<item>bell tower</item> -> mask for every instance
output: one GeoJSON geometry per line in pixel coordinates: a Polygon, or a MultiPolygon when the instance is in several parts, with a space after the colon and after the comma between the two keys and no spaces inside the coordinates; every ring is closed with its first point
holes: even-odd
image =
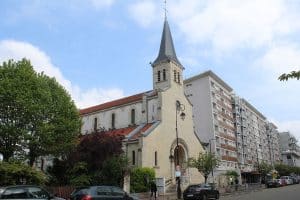
{"type": "Polygon", "coordinates": [[[179,61],[176,55],[171,33],[169,25],[167,20],[165,16],[165,18],[164,25],[162,35],[159,52],[158,56],[153,63],[151,63],[153,70],[153,89],[159,89],[164,90],[174,86],[177,87],[183,87],[183,78],[182,73],[184,69],[184,68],[179,61]]]}

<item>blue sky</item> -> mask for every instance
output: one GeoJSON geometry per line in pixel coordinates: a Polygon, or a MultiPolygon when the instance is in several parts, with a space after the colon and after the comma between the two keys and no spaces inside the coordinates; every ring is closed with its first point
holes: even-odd
{"type": "MultiPolygon", "coordinates": [[[[70,93],[78,107],[82,108],[125,96],[131,95],[152,89],[152,69],[149,63],[155,59],[158,53],[164,17],[164,5],[163,0],[55,0],[48,1],[36,0],[1,0],[0,5],[0,62],[4,61],[10,58],[19,59],[24,57],[29,58],[37,71],[43,71],[50,76],[54,76],[70,93]]],[[[281,73],[299,69],[300,63],[300,1],[294,0],[200,0],[168,0],[168,19],[173,37],[177,55],[185,68],[184,76],[187,78],[210,69],[218,75],[234,89],[235,93],[246,99],[270,120],[278,126],[280,131],[291,131],[300,141],[300,108],[299,104],[300,96],[300,81],[293,80],[282,82],[276,80],[281,73]]]]}

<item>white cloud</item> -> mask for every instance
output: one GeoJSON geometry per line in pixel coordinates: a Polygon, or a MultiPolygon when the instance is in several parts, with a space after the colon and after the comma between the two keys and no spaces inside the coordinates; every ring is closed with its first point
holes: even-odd
{"type": "Polygon", "coordinates": [[[259,67],[262,67],[266,69],[271,72],[275,73],[277,75],[295,70],[300,70],[300,49],[298,48],[294,45],[286,45],[282,46],[276,46],[269,49],[266,52],[262,57],[257,60],[255,65],[259,67]]]}
{"type": "MultiPolygon", "coordinates": [[[[193,14],[179,15],[175,18],[179,25],[180,30],[185,34],[187,39],[192,43],[201,43],[206,41],[210,41],[214,48],[219,51],[232,50],[245,47],[260,47],[270,43],[278,36],[293,32],[299,29],[299,22],[290,20],[295,18],[294,14],[289,12],[287,8],[287,3],[281,0],[259,0],[239,1],[225,0],[221,1],[211,0],[204,5],[198,4],[198,9],[192,9],[193,14]]],[[[189,7],[189,1],[178,0],[179,4],[174,3],[175,8],[177,5],[189,7]]],[[[197,4],[192,0],[193,4],[197,4]]],[[[184,7],[182,10],[186,10],[184,7]]]]}
{"type": "Polygon", "coordinates": [[[80,108],[91,106],[118,98],[125,96],[124,95],[123,91],[117,88],[106,89],[100,88],[94,88],[84,91],[77,86],[71,83],[71,81],[65,78],[58,67],[57,67],[52,63],[50,58],[42,51],[38,48],[29,43],[25,42],[18,41],[12,40],[2,40],[0,43],[0,62],[6,61],[9,59],[20,60],[23,58],[29,59],[37,72],[43,72],[51,77],[55,77],[58,82],[66,88],[66,89],[71,95],[76,104],[80,108]]]}
{"type": "Polygon", "coordinates": [[[140,25],[145,28],[150,26],[161,16],[163,12],[162,11],[160,15],[159,12],[160,11],[161,11],[152,0],[142,0],[130,5],[128,8],[130,14],[133,19],[140,25]]]}
{"type": "Polygon", "coordinates": [[[277,127],[278,125],[278,131],[282,132],[286,132],[288,131],[297,138],[298,142],[300,142],[300,120],[283,121],[270,120],[275,124],[276,124],[277,127]]]}

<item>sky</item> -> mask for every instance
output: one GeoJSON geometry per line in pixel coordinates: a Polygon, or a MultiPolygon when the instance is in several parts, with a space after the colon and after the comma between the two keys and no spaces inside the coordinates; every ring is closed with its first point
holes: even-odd
{"type": "MultiPolygon", "coordinates": [[[[79,108],[84,108],[126,96],[132,95],[152,89],[152,68],[149,63],[154,61],[158,54],[164,19],[164,0],[30,0],[0,0],[0,63],[10,59],[19,60],[25,57],[30,60],[36,71],[55,77],[67,90],[79,108]]],[[[167,18],[170,26],[177,55],[180,61],[185,67],[184,75],[185,79],[211,69],[215,73],[234,89],[234,93],[246,99],[270,121],[277,125],[279,131],[290,131],[300,142],[300,81],[294,80],[282,82],[277,79],[280,74],[300,69],[300,0],[167,0],[167,18]]]]}

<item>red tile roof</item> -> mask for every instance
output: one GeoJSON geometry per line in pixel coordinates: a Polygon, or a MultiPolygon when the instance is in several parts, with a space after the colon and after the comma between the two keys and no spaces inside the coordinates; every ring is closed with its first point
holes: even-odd
{"type": "MultiPolygon", "coordinates": [[[[134,95],[119,99],[109,102],[104,103],[99,105],[94,106],[83,109],[80,110],[80,115],[83,115],[91,113],[102,110],[110,108],[117,106],[119,106],[130,103],[134,102],[141,101],[144,94],[148,92],[142,92],[144,93],[141,93],[134,95]]],[[[147,91],[149,92],[151,91],[147,91]]],[[[153,95],[155,95],[154,93],[153,95]]]]}
{"type": "Polygon", "coordinates": [[[136,134],[132,137],[132,139],[136,139],[140,137],[142,134],[144,132],[150,128],[153,124],[154,123],[149,123],[147,124],[136,134]]]}
{"type": "MultiPolygon", "coordinates": [[[[134,126],[133,126],[117,129],[109,130],[96,133],[97,134],[105,134],[118,136],[122,136],[126,137],[127,136],[139,126],[136,125],[134,126]]],[[[145,124],[142,129],[138,132],[131,138],[129,138],[134,140],[139,138],[142,134],[144,132],[150,128],[153,124],[154,123],[148,123],[150,124],[145,124]]],[[[84,137],[89,135],[91,134],[89,134],[81,136],[84,137]]]]}

